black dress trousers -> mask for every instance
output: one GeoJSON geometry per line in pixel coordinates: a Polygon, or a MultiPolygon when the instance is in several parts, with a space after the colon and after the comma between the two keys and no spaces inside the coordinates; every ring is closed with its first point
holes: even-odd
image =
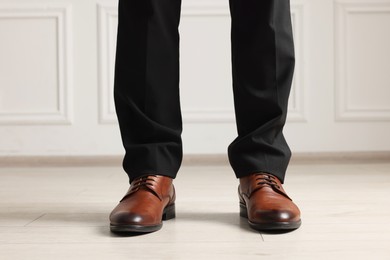
{"type": "MultiPolygon", "coordinates": [[[[181,8],[181,0],[119,0],[119,19],[116,56],[114,93],[115,105],[123,144],[126,152],[123,162],[123,167],[130,180],[145,174],[158,174],[175,178],[182,161],[182,121],[179,92],[179,27],[181,8]]],[[[282,132],[286,118],[288,101],[295,63],[289,0],[229,0],[231,19],[231,58],[235,115],[238,135],[227,148],[229,160],[237,178],[261,171],[276,175],[283,182],[291,153],[282,132]]]]}

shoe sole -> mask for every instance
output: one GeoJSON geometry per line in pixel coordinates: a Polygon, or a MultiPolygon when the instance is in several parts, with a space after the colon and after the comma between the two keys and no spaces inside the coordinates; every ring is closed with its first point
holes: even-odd
{"type": "Polygon", "coordinates": [[[299,228],[301,224],[301,220],[292,222],[271,222],[257,223],[251,222],[248,218],[247,208],[245,204],[241,203],[240,204],[240,216],[247,219],[250,227],[258,231],[274,231],[293,230],[299,228]]]}
{"type": "MultiPolygon", "coordinates": [[[[118,233],[124,233],[122,232],[131,233],[148,233],[157,231],[161,229],[163,225],[161,221],[161,223],[157,225],[147,225],[149,226],[143,225],[132,225],[134,224],[126,225],[116,225],[110,224],[110,228],[111,232],[118,233]]],[[[164,208],[162,217],[162,221],[172,219],[176,217],[175,208],[175,204],[174,204],[164,208]]]]}

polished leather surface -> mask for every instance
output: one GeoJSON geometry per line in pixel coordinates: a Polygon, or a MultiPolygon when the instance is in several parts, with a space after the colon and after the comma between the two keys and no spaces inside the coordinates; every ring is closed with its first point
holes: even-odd
{"type": "Polygon", "coordinates": [[[240,184],[238,190],[240,201],[240,215],[248,218],[248,221],[251,227],[258,230],[287,229],[295,229],[299,227],[301,223],[300,211],[297,206],[287,194],[278,178],[270,174],[264,173],[256,173],[240,178],[240,184]]]}
{"type": "Polygon", "coordinates": [[[172,178],[158,175],[147,175],[133,180],[127,192],[120,202],[113,210],[110,215],[111,230],[115,232],[150,232],[155,231],[161,228],[163,219],[170,219],[175,217],[175,210],[174,206],[175,198],[175,190],[172,182],[172,178]]]}

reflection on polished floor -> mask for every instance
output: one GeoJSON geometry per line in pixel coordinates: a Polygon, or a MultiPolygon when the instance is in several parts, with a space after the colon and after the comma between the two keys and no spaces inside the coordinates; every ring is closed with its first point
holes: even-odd
{"type": "Polygon", "coordinates": [[[283,234],[260,233],[250,229],[245,220],[238,216],[237,182],[229,166],[205,165],[182,166],[175,183],[177,194],[177,219],[165,221],[162,230],[149,234],[137,236],[118,236],[109,232],[108,214],[128,188],[127,178],[120,167],[0,168],[0,245],[1,259],[208,259],[390,259],[390,163],[354,164],[350,163],[302,164],[290,164],[284,188],[302,210],[302,226],[298,230],[283,234]]]}

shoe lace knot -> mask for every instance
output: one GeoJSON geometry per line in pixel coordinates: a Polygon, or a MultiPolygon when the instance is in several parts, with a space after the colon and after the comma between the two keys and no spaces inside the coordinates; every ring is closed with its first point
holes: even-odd
{"type": "Polygon", "coordinates": [[[252,192],[256,190],[260,189],[266,186],[270,187],[271,188],[276,192],[282,195],[291,200],[292,200],[286,193],[277,180],[278,180],[277,177],[273,176],[272,174],[264,173],[257,173],[255,174],[256,178],[255,180],[256,182],[256,187],[252,192]]]}
{"type": "Polygon", "coordinates": [[[144,175],[132,181],[129,189],[127,193],[122,199],[123,200],[127,197],[142,189],[149,191],[161,200],[163,199],[157,190],[156,184],[157,184],[156,178],[158,177],[155,175],[144,175]]]}
{"type": "Polygon", "coordinates": [[[273,176],[273,175],[265,173],[256,173],[256,185],[267,185],[271,187],[276,187],[274,188],[280,189],[280,187],[275,179],[277,178],[273,176]]]}

